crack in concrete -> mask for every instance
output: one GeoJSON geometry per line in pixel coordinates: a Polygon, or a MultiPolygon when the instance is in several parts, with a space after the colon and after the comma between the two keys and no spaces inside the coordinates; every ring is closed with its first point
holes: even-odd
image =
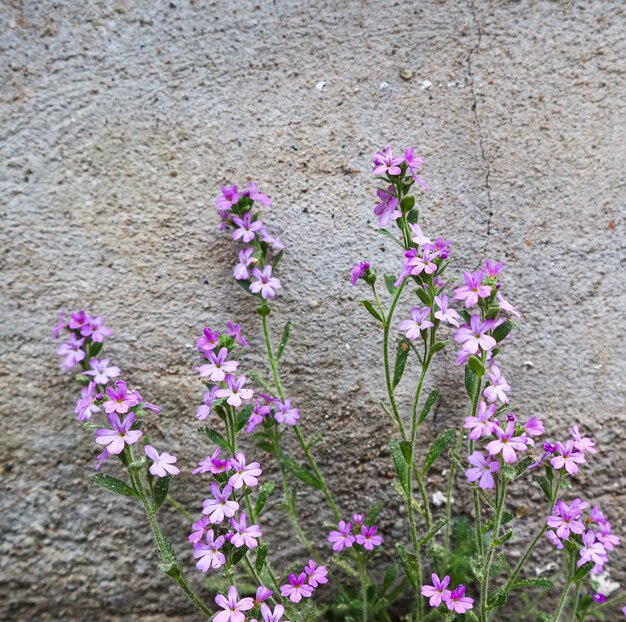
{"type": "Polygon", "coordinates": [[[482,254],[485,255],[488,247],[491,231],[491,225],[493,214],[493,208],[490,179],[491,173],[491,166],[485,151],[483,130],[478,112],[478,101],[474,84],[474,77],[472,65],[472,58],[474,54],[480,47],[483,35],[481,26],[473,0],[469,1],[469,8],[476,26],[477,40],[475,44],[468,53],[467,60],[468,73],[472,98],[472,109],[478,130],[480,151],[485,167],[485,187],[487,195],[489,210],[485,243],[482,254]]]}

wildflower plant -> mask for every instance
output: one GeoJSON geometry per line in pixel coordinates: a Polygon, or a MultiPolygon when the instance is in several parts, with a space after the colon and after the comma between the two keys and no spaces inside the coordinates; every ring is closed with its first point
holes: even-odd
{"type": "Polygon", "coordinates": [[[223,186],[215,204],[222,228],[235,244],[232,276],[255,301],[265,345],[270,380],[242,367],[238,354],[249,346],[240,325],[230,322],[222,330],[206,326],[197,340],[196,374],[203,387],[202,402],[195,410],[199,432],[208,443],[206,456],[196,456],[191,474],[202,493],[194,510],[185,509],[170,495],[173,479],[188,474],[185,463],[147,436],[158,410],[122,379],[122,370],[100,354],[111,330],[84,310],[61,316],[53,335],[68,334],[57,350],[64,370],[73,371],[82,387],[75,418],[94,436],[96,448],[94,483],[122,497],[139,499],[153,534],[161,570],[171,577],[200,611],[217,622],[339,620],[351,621],[430,620],[552,620],[603,620],[624,595],[611,596],[603,586],[606,567],[621,542],[601,509],[568,493],[570,483],[597,451],[595,442],[573,425],[567,438],[542,441],[546,425],[536,414],[515,412],[512,402],[513,391],[500,358],[522,314],[504,297],[503,263],[488,261],[455,281],[451,240],[430,237],[420,226],[415,191],[429,192],[428,184],[418,175],[424,162],[411,147],[396,157],[390,147],[373,155],[373,172],[377,183],[375,213],[380,230],[398,249],[398,272],[379,278],[369,259],[353,265],[349,282],[367,292],[361,303],[380,332],[386,397],[380,407],[390,423],[388,444],[396,477],[394,487],[406,512],[408,541],[395,540],[376,524],[382,503],[370,508],[341,508],[313,455],[317,437],[307,438],[299,426],[304,416],[295,397],[284,392],[279,365],[289,339],[291,323],[287,320],[278,343],[271,336],[272,303],[284,286],[278,269],[285,247],[265,226],[265,213],[272,201],[251,182],[244,191],[234,185],[223,186]],[[455,347],[457,374],[467,393],[467,412],[449,414],[450,425],[425,448],[422,430],[430,426],[440,390],[424,391],[433,362],[455,347]],[[271,538],[260,521],[276,483],[263,474],[269,461],[278,465],[283,508],[308,556],[278,571],[271,562],[271,538]],[[509,491],[520,486],[535,486],[545,498],[539,528],[517,559],[507,549],[517,523],[507,508],[509,491]],[[315,543],[299,520],[295,489],[305,485],[321,492],[325,500],[326,540],[315,543]],[[181,561],[158,525],[158,511],[167,502],[189,520],[188,555],[181,561]],[[549,546],[562,565],[553,575],[532,576],[526,567],[538,545],[549,546]],[[426,486],[429,471],[446,460],[448,482],[442,507],[434,504],[426,486]],[[187,579],[189,571],[215,575],[218,588],[211,598],[194,590],[187,579]],[[468,507],[453,517],[453,493],[459,486],[467,488],[468,507]],[[405,406],[396,394],[401,381],[413,384],[412,400],[405,406]],[[288,453],[284,439],[293,434],[303,457],[300,461],[288,453]],[[410,313],[397,318],[400,299],[409,300],[410,313]],[[254,454],[242,452],[241,436],[245,437],[254,454]]]}

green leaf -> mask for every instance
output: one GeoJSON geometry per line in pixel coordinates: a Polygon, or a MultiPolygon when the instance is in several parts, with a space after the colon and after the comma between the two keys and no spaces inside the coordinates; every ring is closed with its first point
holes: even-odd
{"type": "Polygon", "coordinates": [[[428,293],[423,289],[418,287],[415,291],[418,297],[423,304],[427,306],[432,306],[432,302],[430,297],[428,293]]]}
{"type": "Polygon", "coordinates": [[[152,500],[155,513],[162,505],[165,501],[168,493],[169,487],[172,477],[170,474],[165,477],[159,477],[156,482],[153,489],[152,500]]]}
{"type": "Polygon", "coordinates": [[[514,479],[519,479],[528,468],[532,464],[537,461],[531,457],[526,457],[521,461],[517,464],[516,471],[514,479]]]}
{"type": "MultiPolygon", "coordinates": [[[[492,516],[482,527],[481,532],[484,534],[494,529],[496,520],[496,516],[492,516]]],[[[513,514],[507,511],[503,511],[501,519],[501,524],[506,524],[513,519],[513,514]]]]}
{"type": "Polygon", "coordinates": [[[434,354],[444,349],[451,342],[448,340],[444,341],[439,341],[434,344],[433,345],[431,349],[431,353],[434,354]]]}
{"type": "Polygon", "coordinates": [[[208,438],[222,449],[230,450],[229,444],[219,432],[210,428],[204,427],[199,427],[198,432],[208,438]]]}
{"type": "Polygon", "coordinates": [[[554,583],[550,580],[546,578],[539,577],[537,578],[533,578],[517,581],[512,585],[512,589],[530,587],[536,587],[542,589],[549,589],[553,587],[554,583]]]}
{"type": "Polygon", "coordinates": [[[578,583],[586,576],[591,572],[595,566],[595,562],[588,562],[583,565],[577,569],[574,575],[574,582],[578,583]]]}
{"type": "Polygon", "coordinates": [[[491,548],[495,548],[507,542],[512,536],[512,529],[508,529],[508,530],[496,538],[493,539],[491,543],[491,548]]]}
{"type": "Polygon", "coordinates": [[[236,431],[238,432],[246,426],[252,414],[254,408],[254,404],[249,404],[245,406],[238,412],[236,420],[236,431]]]}
{"type": "Polygon", "coordinates": [[[422,471],[425,475],[436,460],[442,453],[454,440],[456,436],[456,429],[449,428],[441,433],[435,440],[431,446],[425,460],[422,471]]]}
{"type": "Polygon", "coordinates": [[[396,544],[396,551],[400,562],[408,579],[415,588],[417,588],[418,583],[416,571],[416,560],[414,554],[408,553],[404,546],[400,544],[396,544]]]}
{"type": "Polygon", "coordinates": [[[447,517],[440,517],[431,527],[424,536],[419,542],[420,546],[425,544],[431,540],[448,522],[447,517]]]}
{"type": "Polygon", "coordinates": [[[428,415],[432,407],[438,399],[440,392],[438,388],[431,391],[421,411],[418,421],[418,425],[421,425],[428,415]]]}
{"type": "Polygon", "coordinates": [[[387,230],[383,228],[377,228],[376,231],[380,234],[385,236],[388,237],[399,246],[404,250],[404,247],[401,241],[396,238],[396,237],[387,230]]]}
{"type": "Polygon", "coordinates": [[[397,564],[391,564],[387,569],[385,573],[382,585],[381,584],[380,595],[383,596],[391,586],[395,580],[398,572],[398,568],[397,564]]]}
{"type": "Polygon", "coordinates": [[[110,491],[111,492],[122,496],[126,496],[130,497],[137,496],[136,491],[127,485],[127,484],[120,480],[102,473],[97,473],[90,476],[90,479],[100,486],[110,491]]]}
{"type": "Polygon", "coordinates": [[[89,349],[89,358],[91,358],[95,357],[99,354],[102,349],[104,342],[92,342],[89,349]]]}
{"type": "Polygon", "coordinates": [[[400,446],[400,441],[394,440],[389,443],[390,449],[395,470],[401,485],[405,491],[407,487],[407,464],[400,446]]]}
{"type": "Polygon", "coordinates": [[[275,484],[272,482],[264,482],[260,487],[258,496],[255,505],[255,516],[259,515],[263,509],[268,499],[275,487],[275,484]]]}
{"type": "Polygon", "coordinates": [[[383,321],[381,317],[370,302],[366,300],[360,300],[361,303],[375,319],[382,323],[383,321]]]}
{"type": "Polygon", "coordinates": [[[392,295],[395,293],[395,289],[396,289],[394,284],[396,280],[396,277],[392,275],[388,274],[384,275],[384,279],[386,287],[389,293],[392,295]]]}
{"type": "Polygon", "coordinates": [[[474,374],[480,378],[485,374],[485,367],[481,361],[474,355],[469,357],[468,361],[468,365],[474,374]]]}
{"type": "Polygon", "coordinates": [[[393,381],[393,387],[395,388],[401,380],[405,369],[407,359],[411,349],[408,340],[402,339],[398,342],[393,381]]]}
{"type": "Polygon", "coordinates": [[[146,462],[146,458],[147,457],[143,456],[139,459],[134,461],[127,465],[126,470],[130,473],[136,473],[142,469],[146,462]]]}
{"type": "Polygon", "coordinates": [[[281,464],[296,477],[308,485],[316,489],[321,490],[322,486],[314,474],[309,471],[287,455],[281,454],[278,458],[281,464]]]}
{"type": "Polygon", "coordinates": [[[331,562],[333,563],[347,574],[355,578],[359,578],[359,574],[349,563],[339,556],[336,555],[331,558],[331,562]]]}
{"type": "Polygon", "coordinates": [[[507,592],[503,589],[498,589],[489,600],[488,604],[488,608],[492,609],[496,608],[501,607],[506,604],[508,596],[507,592]]]}
{"type": "Polygon", "coordinates": [[[400,203],[402,212],[405,213],[410,212],[413,208],[415,204],[415,197],[411,195],[402,198],[400,203]]]}
{"type": "Polygon", "coordinates": [[[494,329],[493,336],[496,342],[501,342],[517,325],[517,323],[509,319],[504,322],[494,329]]]}
{"type": "Polygon", "coordinates": [[[244,546],[242,547],[234,550],[234,551],[232,555],[231,562],[234,566],[235,565],[244,558],[247,552],[248,548],[244,546]]]}
{"type": "Polygon", "coordinates": [[[408,441],[400,441],[400,448],[407,465],[411,464],[413,457],[413,449],[411,443],[408,441]]]}
{"type": "Polygon", "coordinates": [[[281,357],[287,344],[290,334],[291,320],[288,320],[284,328],[283,332],[276,355],[276,360],[279,360],[281,357]]]}
{"type": "Polygon", "coordinates": [[[516,474],[516,468],[512,466],[509,464],[504,464],[501,469],[501,472],[503,477],[506,481],[510,481],[514,479],[516,474]]]}
{"type": "Polygon", "coordinates": [[[541,476],[536,479],[542,490],[549,501],[552,501],[552,486],[546,477],[541,476]]]}
{"type": "Polygon", "coordinates": [[[256,572],[260,574],[263,569],[269,547],[269,544],[263,543],[257,548],[257,552],[256,556],[255,565],[256,572]]]}
{"type": "Polygon", "coordinates": [[[417,208],[413,208],[407,215],[407,219],[408,223],[412,224],[416,224],[418,222],[419,216],[419,211],[417,208]]]}
{"type": "Polygon", "coordinates": [[[478,386],[479,380],[475,373],[470,369],[469,365],[465,365],[465,387],[468,394],[470,398],[474,399],[478,386]]]}

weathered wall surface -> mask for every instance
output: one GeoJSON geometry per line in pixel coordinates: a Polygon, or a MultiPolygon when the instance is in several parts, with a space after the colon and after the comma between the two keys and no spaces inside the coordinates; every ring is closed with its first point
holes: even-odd
{"type": "MultiPolygon", "coordinates": [[[[398,256],[373,229],[370,155],[379,145],[415,145],[427,160],[424,172],[433,192],[421,199],[424,229],[454,239],[458,272],[488,256],[505,260],[508,297],[525,313],[523,323],[503,358],[518,413],[544,417],[552,437],[576,420],[598,440],[601,452],[574,487],[597,500],[625,536],[624,341],[625,70],[624,8],[621,2],[287,2],[10,2],[0,7],[2,69],[0,195],[2,204],[1,463],[0,619],[10,620],[162,619],[196,619],[182,596],[155,570],[156,560],[139,506],[101,494],[88,483],[96,450],[89,435],[72,421],[75,387],[60,372],[49,335],[58,309],[83,306],[106,317],[115,334],[107,351],[148,399],[164,408],[153,420],[152,435],[189,467],[205,453],[192,418],[202,390],[191,369],[194,338],[206,323],[220,326],[230,319],[241,321],[253,345],[245,364],[262,368],[262,341],[253,303],[230,279],[235,248],[217,233],[213,199],[220,182],[253,179],[275,199],[267,220],[289,247],[281,268],[285,289],[277,306],[276,334],[288,315],[295,323],[284,365],[288,393],[302,410],[305,431],[324,430],[325,440],[316,450],[329,477],[342,476],[337,488],[345,510],[356,510],[381,497],[401,507],[390,485],[386,425],[377,405],[383,394],[378,332],[355,302],[359,295],[346,282],[353,261],[367,257],[383,271],[397,271],[398,256]]],[[[443,388],[444,397],[426,435],[462,420],[465,406],[460,374],[451,354],[435,370],[431,382],[443,388]]],[[[268,521],[278,565],[302,558],[278,506],[268,521]]],[[[165,528],[191,569],[184,522],[166,510],[165,528]]],[[[177,496],[196,509],[204,495],[188,472],[178,480],[177,496]]],[[[299,502],[311,525],[318,516],[318,496],[304,491],[299,502]]],[[[382,520],[388,539],[400,536],[401,523],[390,509],[382,520]]],[[[533,502],[519,489],[510,505],[521,514],[533,502]]],[[[616,559],[613,572],[623,577],[624,563],[616,559]]]]}

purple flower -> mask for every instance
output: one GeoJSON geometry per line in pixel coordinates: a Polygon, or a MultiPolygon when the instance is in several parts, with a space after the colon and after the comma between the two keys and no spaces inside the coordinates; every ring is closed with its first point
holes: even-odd
{"type": "Polygon", "coordinates": [[[517,458],[516,451],[525,451],[527,448],[528,439],[521,436],[515,436],[515,421],[508,421],[506,428],[504,430],[498,425],[493,425],[493,430],[497,438],[487,444],[486,448],[491,456],[499,454],[501,451],[504,461],[508,464],[516,462],[517,458]]]}
{"type": "Polygon", "coordinates": [[[263,299],[273,299],[276,295],[276,290],[282,287],[280,280],[276,277],[272,277],[272,265],[266,265],[261,272],[257,267],[252,270],[253,277],[258,280],[252,282],[250,285],[250,291],[255,294],[260,292],[263,299]]]}
{"type": "Polygon", "coordinates": [[[246,381],[246,376],[241,376],[237,379],[232,375],[230,374],[226,376],[225,381],[227,388],[223,389],[218,389],[216,392],[216,396],[220,398],[227,398],[227,403],[235,407],[239,407],[242,403],[242,401],[251,399],[253,395],[253,390],[242,388],[246,381]]]}
{"type": "Polygon", "coordinates": [[[120,375],[121,371],[119,367],[115,366],[109,366],[109,359],[103,359],[101,360],[93,358],[88,362],[92,369],[88,371],[83,372],[84,375],[93,376],[95,383],[102,385],[107,384],[111,379],[120,375]]]}
{"type": "Polygon", "coordinates": [[[311,587],[316,588],[320,585],[328,583],[327,574],[328,574],[327,569],[323,566],[317,566],[313,560],[309,560],[308,565],[304,567],[304,571],[308,577],[308,583],[311,587]]]}
{"type": "Polygon", "coordinates": [[[243,346],[243,347],[248,348],[250,344],[246,340],[241,334],[241,328],[240,324],[235,324],[231,322],[228,322],[227,325],[228,330],[227,333],[230,337],[236,340],[236,342],[243,346]]]}
{"type": "Polygon", "coordinates": [[[472,431],[469,435],[470,440],[477,440],[482,436],[491,436],[495,424],[491,419],[495,413],[496,409],[495,403],[488,406],[484,401],[478,402],[477,416],[469,416],[465,418],[464,428],[472,431]]]}
{"type": "Polygon", "coordinates": [[[352,515],[352,519],[355,525],[355,529],[359,529],[364,523],[364,515],[356,513],[355,513],[353,514],[352,515]]]}
{"type": "Polygon", "coordinates": [[[465,285],[455,290],[455,300],[465,300],[465,307],[470,307],[478,303],[479,298],[485,298],[490,296],[492,291],[492,286],[482,285],[483,272],[479,270],[473,273],[466,272],[464,273],[465,285]]]}
{"type": "Polygon", "coordinates": [[[600,533],[596,533],[597,540],[603,544],[607,552],[612,552],[616,546],[620,544],[620,539],[618,536],[611,534],[611,527],[610,522],[606,521],[599,525],[600,533]]]}
{"type": "MultiPolygon", "coordinates": [[[[533,437],[542,435],[544,431],[544,423],[535,416],[532,416],[528,421],[525,426],[525,434],[533,437]]],[[[531,439],[528,440],[531,442],[531,439]]]]}
{"type": "Polygon", "coordinates": [[[559,500],[555,505],[553,514],[547,517],[546,522],[549,527],[556,530],[556,535],[562,540],[568,540],[571,532],[572,533],[581,535],[585,531],[585,526],[583,522],[579,520],[581,510],[584,506],[575,500],[570,506],[564,502],[559,500]]]}
{"type": "Polygon", "coordinates": [[[499,305],[502,310],[518,318],[521,318],[521,313],[513,306],[507,301],[504,298],[500,292],[496,293],[496,298],[498,301],[499,305]]]}
{"type": "Polygon", "coordinates": [[[272,203],[270,198],[266,195],[261,193],[253,182],[248,182],[248,191],[244,192],[244,195],[248,194],[253,201],[257,201],[263,204],[268,207],[271,207],[272,203]]]}
{"type": "Polygon", "coordinates": [[[257,477],[261,475],[262,471],[258,462],[254,462],[247,465],[246,464],[245,456],[241,453],[237,453],[230,462],[230,466],[235,472],[230,478],[228,482],[235,490],[241,489],[244,485],[248,487],[253,487],[258,485],[258,481],[257,477]]]}
{"type": "Polygon", "coordinates": [[[55,340],[57,339],[61,331],[67,327],[67,323],[65,317],[66,311],[65,309],[61,309],[58,316],[59,318],[58,322],[55,326],[52,333],[52,339],[55,340]]]}
{"type": "Polygon", "coordinates": [[[204,458],[192,472],[192,474],[204,473],[209,472],[215,475],[231,470],[231,460],[220,460],[219,457],[221,452],[220,448],[216,448],[212,455],[204,458]]]}
{"type": "Polygon", "coordinates": [[[421,591],[422,596],[429,598],[429,605],[432,607],[439,607],[442,602],[447,600],[450,597],[451,593],[447,588],[450,582],[450,577],[446,575],[443,579],[440,580],[437,574],[433,573],[431,577],[433,585],[423,585],[421,591]]]}
{"type": "Polygon", "coordinates": [[[74,330],[79,330],[87,323],[93,318],[82,309],[77,312],[70,314],[70,318],[68,324],[69,329],[74,330]]]}
{"type": "Polygon", "coordinates": [[[220,536],[215,539],[213,529],[209,529],[206,534],[206,544],[201,542],[194,545],[193,555],[194,559],[198,559],[196,566],[200,571],[207,572],[210,568],[217,569],[224,565],[226,560],[225,557],[219,550],[223,545],[225,540],[223,536],[220,536]]]}
{"type": "Polygon", "coordinates": [[[376,152],[373,157],[373,162],[374,166],[373,171],[373,175],[382,175],[386,174],[391,175],[401,175],[401,168],[397,165],[403,164],[404,158],[402,157],[394,157],[392,151],[391,147],[387,147],[384,152],[376,152]]]}
{"type": "Polygon", "coordinates": [[[343,521],[338,522],[338,531],[330,531],[328,538],[329,542],[333,543],[333,551],[339,552],[343,550],[343,548],[350,548],[354,544],[356,540],[355,536],[351,532],[351,524],[343,521]]]}
{"type": "Polygon", "coordinates": [[[104,451],[99,454],[96,458],[96,462],[95,471],[99,471],[102,465],[107,459],[111,457],[112,453],[111,455],[105,447],[104,451]]]}
{"type": "Polygon", "coordinates": [[[141,403],[140,396],[134,391],[128,391],[126,383],[122,380],[119,380],[114,383],[114,387],[107,387],[106,394],[110,399],[103,402],[103,408],[107,414],[114,413],[125,414],[133,407],[141,403]]]}
{"type": "Polygon", "coordinates": [[[233,517],[230,520],[230,524],[234,531],[230,541],[237,549],[244,545],[248,548],[251,549],[257,548],[258,544],[257,538],[261,537],[262,533],[258,525],[254,524],[254,525],[247,526],[247,519],[245,514],[241,513],[236,521],[233,517]]]}
{"type": "Polygon", "coordinates": [[[128,414],[122,423],[117,413],[112,413],[107,416],[112,429],[104,428],[96,430],[95,440],[97,444],[106,445],[106,450],[111,454],[117,455],[123,451],[125,444],[130,445],[136,443],[143,434],[140,430],[130,430],[135,418],[133,413],[128,414]]]}
{"type": "Polygon", "coordinates": [[[281,595],[284,597],[288,597],[292,602],[296,603],[300,602],[303,597],[307,598],[311,596],[314,588],[307,583],[307,575],[303,572],[297,576],[292,573],[289,574],[288,579],[288,583],[280,586],[281,595]]]}
{"type": "Polygon", "coordinates": [[[280,604],[276,604],[273,613],[267,604],[262,604],[260,610],[261,615],[263,619],[263,622],[288,622],[285,620],[281,620],[284,613],[284,607],[280,604]]]}
{"type": "Polygon", "coordinates": [[[211,524],[207,516],[203,516],[192,525],[192,533],[188,537],[188,541],[194,543],[198,543],[203,539],[211,525],[211,524]]]}
{"type": "Polygon", "coordinates": [[[596,535],[594,531],[590,529],[582,535],[582,547],[580,551],[580,558],[577,563],[577,567],[579,567],[586,563],[591,561],[601,568],[608,560],[607,552],[604,546],[601,542],[596,542],[596,535]]]}
{"type": "Polygon", "coordinates": [[[100,408],[94,404],[96,397],[96,383],[92,381],[88,386],[81,389],[81,398],[77,403],[75,410],[77,414],[77,420],[82,421],[91,419],[94,413],[100,411],[100,408]]]}
{"type": "Polygon", "coordinates": [[[504,266],[503,262],[497,262],[496,264],[492,263],[488,258],[485,263],[486,267],[485,266],[485,271],[488,277],[494,278],[504,270],[504,266]]]}
{"type": "Polygon", "coordinates": [[[213,382],[220,382],[224,380],[227,372],[228,374],[235,372],[238,366],[238,362],[234,361],[227,361],[228,351],[227,347],[222,347],[216,355],[214,351],[207,352],[206,356],[209,362],[199,366],[198,370],[201,378],[208,378],[213,382]]]}
{"type": "Polygon", "coordinates": [[[412,231],[411,240],[415,243],[419,245],[423,245],[432,244],[432,240],[428,237],[424,235],[419,224],[415,223],[409,223],[409,227],[412,231]]]}
{"type": "Polygon", "coordinates": [[[248,267],[255,264],[257,262],[253,256],[254,250],[253,246],[239,250],[239,263],[235,265],[233,275],[236,280],[245,280],[250,278],[248,267]]]}
{"type": "Polygon", "coordinates": [[[434,313],[435,318],[440,320],[441,322],[448,323],[453,326],[459,327],[459,321],[460,317],[458,313],[453,309],[448,308],[449,301],[447,295],[443,294],[439,296],[434,297],[435,304],[440,308],[434,313]]]}
{"type": "Polygon", "coordinates": [[[260,584],[257,589],[255,597],[255,604],[259,604],[267,600],[272,596],[273,592],[268,588],[260,584]]]}
{"type": "Polygon", "coordinates": [[[218,594],[215,598],[216,604],[224,610],[214,616],[213,622],[245,622],[245,616],[243,612],[251,609],[255,606],[253,599],[249,597],[238,599],[238,593],[235,586],[230,586],[227,599],[223,594],[218,594]]]}
{"type": "Polygon", "coordinates": [[[382,228],[386,226],[390,221],[394,221],[402,216],[401,212],[398,208],[399,202],[396,196],[395,197],[393,186],[389,185],[387,190],[379,189],[376,191],[379,201],[374,209],[374,213],[378,218],[378,225],[382,228]]]}
{"type": "Polygon", "coordinates": [[[262,228],[259,232],[261,236],[262,241],[272,246],[277,250],[281,250],[285,248],[285,245],[281,241],[274,237],[270,235],[266,229],[262,228]]]}
{"type": "Polygon", "coordinates": [[[569,431],[574,440],[573,442],[574,448],[578,450],[583,452],[588,451],[589,453],[596,454],[595,443],[592,439],[585,437],[584,439],[581,435],[579,431],[579,427],[577,425],[572,427],[569,431]]]}
{"type": "Polygon", "coordinates": [[[494,488],[494,479],[492,474],[500,470],[500,465],[498,461],[493,459],[488,455],[487,460],[480,451],[474,451],[468,458],[468,462],[474,467],[467,470],[465,474],[469,482],[474,482],[479,480],[478,486],[482,489],[490,489],[494,488]]]}
{"type": "Polygon", "coordinates": [[[85,340],[77,338],[75,334],[71,333],[70,336],[70,343],[63,343],[58,346],[56,353],[60,356],[64,357],[62,363],[63,368],[67,371],[73,368],[77,364],[85,358],[85,352],[81,348],[85,340]]]}
{"type": "Polygon", "coordinates": [[[463,344],[462,349],[472,354],[477,354],[479,350],[488,351],[495,347],[497,344],[496,340],[491,336],[485,333],[493,328],[493,321],[489,320],[482,321],[479,315],[476,314],[471,316],[469,326],[466,324],[457,330],[454,337],[455,341],[463,344]]]}
{"type": "Polygon", "coordinates": [[[585,458],[583,453],[575,449],[573,440],[569,440],[564,444],[558,441],[556,444],[556,451],[557,455],[550,460],[551,465],[556,469],[559,470],[565,467],[566,471],[571,475],[577,474],[579,470],[577,464],[582,464],[586,462],[585,458]]]}
{"type": "Polygon", "coordinates": [[[416,172],[420,170],[423,164],[423,159],[420,155],[415,155],[413,147],[405,149],[404,154],[404,159],[411,174],[414,180],[422,186],[426,191],[430,191],[429,186],[421,178],[417,176],[416,172]]]}
{"type": "Polygon", "coordinates": [[[356,534],[356,542],[367,550],[372,551],[376,546],[380,546],[383,540],[382,536],[376,534],[377,530],[376,526],[367,527],[366,525],[361,525],[361,534],[356,534]]]}
{"type": "Polygon", "coordinates": [[[228,210],[239,201],[240,196],[236,185],[231,185],[230,187],[226,186],[221,186],[221,196],[216,197],[216,205],[219,210],[228,210]]]}
{"type": "Polygon", "coordinates": [[[291,403],[289,399],[285,399],[284,403],[277,401],[276,404],[277,409],[274,415],[275,420],[280,423],[284,423],[291,426],[295,426],[300,418],[299,409],[291,407],[291,403]]]}
{"type": "Polygon", "coordinates": [[[259,398],[255,399],[253,411],[247,425],[246,430],[249,433],[253,433],[256,427],[262,423],[264,419],[271,413],[270,403],[275,402],[268,395],[261,395],[265,400],[264,404],[259,398]]]}
{"type": "Polygon", "coordinates": [[[465,588],[463,585],[459,585],[458,587],[451,591],[450,596],[444,601],[449,610],[457,613],[462,614],[473,608],[473,599],[465,596],[465,588]]]}
{"type": "Polygon", "coordinates": [[[102,325],[104,320],[101,316],[92,319],[90,315],[88,321],[81,327],[80,332],[83,337],[90,337],[94,343],[102,343],[105,337],[111,336],[112,333],[110,329],[102,325]]]}
{"type": "Polygon", "coordinates": [[[404,332],[407,338],[413,340],[419,339],[422,334],[421,332],[435,325],[431,321],[427,319],[430,315],[431,311],[431,307],[425,307],[423,310],[418,307],[414,307],[411,311],[412,319],[409,319],[401,321],[399,326],[400,330],[404,332]]]}
{"type": "Polygon", "coordinates": [[[363,279],[365,275],[370,268],[370,264],[366,262],[361,262],[356,264],[355,264],[351,270],[351,285],[354,287],[359,279],[363,279]]]}
{"type": "Polygon", "coordinates": [[[203,404],[199,406],[196,412],[196,418],[200,420],[206,419],[209,415],[212,409],[213,403],[217,400],[216,393],[219,389],[219,386],[213,386],[210,390],[204,393],[203,398],[203,404]]]}
{"type": "Polygon", "coordinates": [[[510,386],[502,375],[497,365],[493,364],[487,374],[490,383],[483,392],[483,395],[487,401],[493,403],[499,400],[505,404],[509,402],[509,398],[505,393],[510,390],[510,386]]]}
{"type": "Polygon", "coordinates": [[[203,330],[203,336],[197,339],[197,347],[199,351],[206,354],[207,352],[211,351],[217,347],[219,342],[219,332],[213,332],[210,327],[205,327],[203,330]]]}
{"type": "Polygon", "coordinates": [[[177,475],[180,471],[176,466],[172,466],[178,461],[176,457],[166,452],[160,454],[150,445],[145,445],[144,450],[145,454],[154,463],[150,466],[149,471],[154,477],[165,477],[168,473],[172,475],[177,475]]]}
{"type": "Polygon", "coordinates": [[[239,509],[239,503],[229,499],[234,489],[227,483],[221,491],[218,483],[213,482],[210,488],[213,499],[204,499],[202,513],[208,516],[211,523],[216,524],[221,523],[224,519],[233,517],[239,509]]]}
{"type": "Polygon", "coordinates": [[[607,598],[605,594],[599,593],[593,593],[592,598],[593,602],[600,603],[606,602],[607,598]]]}
{"type": "Polygon", "coordinates": [[[235,224],[239,227],[234,230],[231,237],[234,241],[240,239],[245,243],[249,243],[254,240],[256,232],[260,231],[263,227],[263,224],[260,220],[252,221],[252,215],[250,212],[246,212],[242,219],[235,215],[232,219],[234,224],[235,224]]]}
{"type": "Polygon", "coordinates": [[[563,550],[564,546],[559,538],[554,531],[550,530],[546,531],[546,536],[555,547],[559,550],[563,550]]]}

